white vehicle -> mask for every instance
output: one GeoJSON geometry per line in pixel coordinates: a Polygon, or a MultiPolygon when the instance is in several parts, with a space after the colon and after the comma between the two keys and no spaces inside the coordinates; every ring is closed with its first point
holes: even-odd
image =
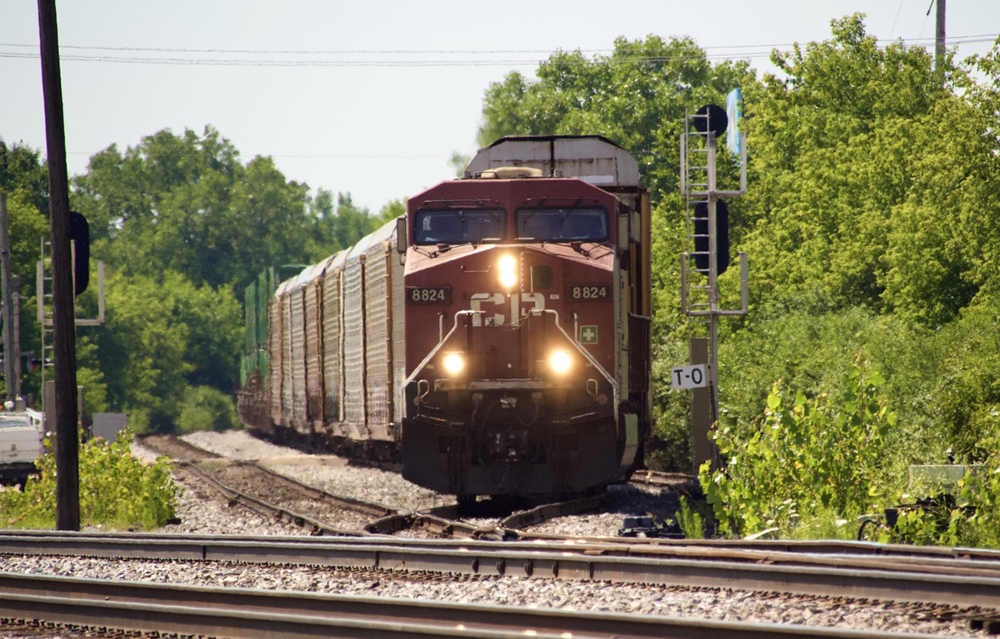
{"type": "Polygon", "coordinates": [[[0,484],[18,483],[23,484],[28,476],[36,472],[35,460],[43,454],[44,418],[42,413],[29,409],[24,411],[0,411],[0,484]]]}

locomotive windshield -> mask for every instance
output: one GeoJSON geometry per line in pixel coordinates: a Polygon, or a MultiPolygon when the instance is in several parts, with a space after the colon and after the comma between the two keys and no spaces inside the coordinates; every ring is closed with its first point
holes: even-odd
{"type": "Polygon", "coordinates": [[[506,231],[506,212],[501,209],[449,209],[445,210],[424,210],[416,212],[415,225],[415,243],[419,245],[442,244],[455,244],[489,242],[499,242],[504,238],[506,231]]]}
{"type": "Polygon", "coordinates": [[[517,237],[519,241],[590,242],[602,242],[610,240],[607,211],[602,208],[588,207],[590,208],[539,208],[521,209],[517,211],[517,237]]]}

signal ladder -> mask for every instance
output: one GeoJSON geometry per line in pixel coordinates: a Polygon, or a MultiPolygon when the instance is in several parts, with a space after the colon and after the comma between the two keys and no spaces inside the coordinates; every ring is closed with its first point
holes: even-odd
{"type": "MultiPolygon", "coordinates": [[[[41,258],[36,265],[37,319],[40,325],[41,353],[41,377],[44,386],[46,368],[50,368],[54,365],[53,294],[53,285],[51,247],[50,240],[43,236],[40,245],[41,258]]],[[[104,323],[105,313],[104,282],[104,263],[98,259],[98,318],[94,319],[74,318],[75,326],[99,326],[104,323]]],[[[71,263],[75,261],[75,249],[71,254],[71,263]]],[[[76,247],[74,241],[70,248],[76,247]]]]}
{"type": "Polygon", "coordinates": [[[50,241],[42,236],[41,243],[41,258],[37,264],[36,281],[36,291],[38,303],[38,319],[40,326],[41,352],[41,375],[44,388],[45,370],[51,367],[54,359],[53,352],[54,341],[53,334],[53,319],[54,313],[52,301],[53,284],[50,246],[50,241]]]}

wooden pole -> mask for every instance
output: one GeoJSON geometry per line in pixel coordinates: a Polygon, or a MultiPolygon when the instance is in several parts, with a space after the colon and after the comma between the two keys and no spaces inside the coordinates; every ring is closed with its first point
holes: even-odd
{"type": "Polygon", "coordinates": [[[41,58],[48,161],[53,287],[53,343],[57,447],[56,451],[57,473],[57,509],[56,526],[58,530],[80,530],[77,413],[73,268],[69,235],[69,207],[64,124],[55,0],[38,0],[41,58]]]}

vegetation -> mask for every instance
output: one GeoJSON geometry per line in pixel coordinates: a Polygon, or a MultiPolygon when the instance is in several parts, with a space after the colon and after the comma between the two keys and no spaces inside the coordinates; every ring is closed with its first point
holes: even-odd
{"type": "MultiPolygon", "coordinates": [[[[81,446],[79,457],[80,483],[80,516],[82,525],[99,526],[111,529],[155,529],[175,517],[178,488],[173,482],[169,465],[164,457],[148,466],[130,454],[131,432],[123,430],[113,443],[94,438],[81,446]]],[[[37,461],[41,474],[28,479],[23,491],[12,488],[0,491],[0,528],[56,528],[56,462],[54,453],[49,452],[37,461]]]]}
{"type": "MultiPolygon", "coordinates": [[[[307,185],[287,180],[267,157],[256,157],[244,164],[232,144],[209,126],[201,135],[187,129],[180,136],[163,129],[122,152],[114,145],[90,158],[87,173],[74,178],[70,205],[88,218],[92,240],[91,255],[107,264],[106,321],[102,327],[78,330],[78,380],[84,387],[84,414],[111,409],[127,413],[136,433],[228,427],[237,423],[231,395],[237,379],[243,311],[236,295],[266,266],[291,263],[310,263],[350,245],[405,208],[400,200],[388,204],[379,218],[354,205],[349,194],[334,195],[321,189],[311,197],[307,185]]],[[[35,306],[34,271],[40,238],[49,232],[46,170],[36,151],[0,143],[0,189],[7,193],[13,242],[11,270],[22,278],[22,350],[40,355],[38,324],[32,319],[35,306]]],[[[91,318],[98,312],[95,285],[79,299],[80,314],[91,318]]],[[[36,370],[26,378],[23,391],[39,396],[40,373],[36,370]]]]}
{"type": "MultiPolygon", "coordinates": [[[[590,58],[577,51],[556,51],[529,78],[515,71],[485,91],[480,142],[521,134],[601,134],[637,156],[653,196],[654,360],[657,464],[690,470],[686,394],[670,391],[669,370],[685,361],[692,327],[679,312],[679,254],[684,248],[684,204],[678,193],[678,139],[686,113],[742,87],[749,145],[749,192],[729,202],[731,244],[750,256],[751,314],[722,322],[720,356],[721,417],[716,436],[728,466],[701,472],[719,530],[736,536],[775,527],[786,536],[855,535],[860,518],[920,498],[907,486],[907,465],[948,460],[983,466],[943,505],[903,509],[898,528],[871,533],[901,540],[1000,545],[994,515],[1000,494],[1000,336],[1000,45],[986,56],[936,65],[927,51],[897,43],[880,48],[858,14],[833,21],[831,39],[772,56],[779,73],[758,78],[744,61],[713,63],[689,38],[618,39],[611,55],[590,58]]],[[[184,430],[232,424],[229,396],[238,372],[240,309],[235,297],[264,266],[313,261],[353,242],[376,226],[379,219],[356,207],[347,194],[310,193],[306,185],[286,180],[268,157],[242,162],[234,146],[209,126],[203,133],[159,131],[122,152],[112,146],[91,158],[87,173],[75,178],[72,204],[92,221],[93,255],[109,264],[107,324],[80,332],[80,375],[87,387],[86,406],[128,411],[139,430],[184,430]]],[[[15,239],[13,258],[18,273],[32,273],[37,237],[45,230],[45,172],[36,152],[0,142],[0,188],[8,193],[15,239]]],[[[689,509],[681,515],[686,530],[710,529],[705,512],[689,509]]],[[[734,295],[739,269],[731,268],[721,279],[724,299],[734,295]]],[[[35,322],[24,319],[27,342],[37,341],[35,322]]],[[[724,153],[719,164],[724,181],[734,177],[724,153]]],[[[384,208],[385,219],[403,212],[402,201],[384,208]]],[[[90,291],[80,302],[89,313],[95,303],[90,291]]]]}

